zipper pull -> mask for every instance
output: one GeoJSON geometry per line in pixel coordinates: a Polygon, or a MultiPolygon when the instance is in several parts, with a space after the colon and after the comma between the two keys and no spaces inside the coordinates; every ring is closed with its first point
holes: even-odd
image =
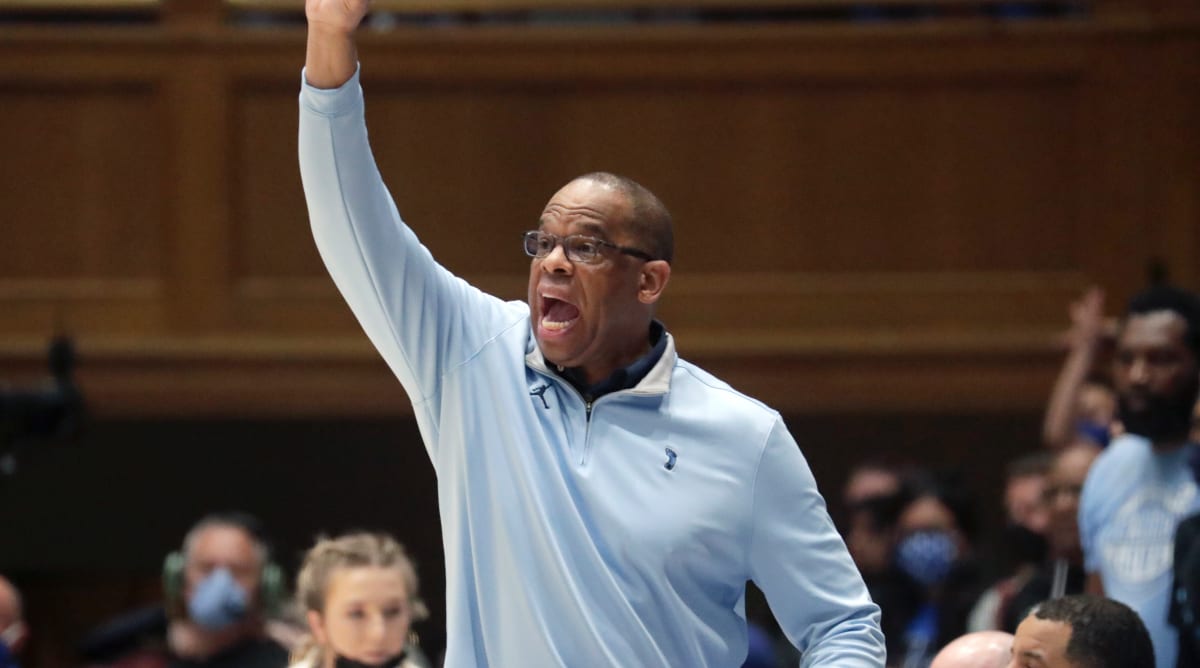
{"type": "Polygon", "coordinates": [[[592,411],[593,401],[589,400],[585,402],[586,417],[590,422],[590,418],[592,411]]]}

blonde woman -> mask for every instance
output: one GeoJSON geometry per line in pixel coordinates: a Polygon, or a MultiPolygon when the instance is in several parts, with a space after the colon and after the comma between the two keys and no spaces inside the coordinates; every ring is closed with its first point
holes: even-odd
{"type": "Polygon", "coordinates": [[[297,579],[297,600],[304,610],[311,637],[294,655],[293,668],[421,668],[429,665],[410,638],[410,623],[427,617],[427,611],[418,594],[418,581],[414,566],[401,545],[388,535],[375,533],[352,533],[333,539],[322,539],[307,553],[297,579]]]}

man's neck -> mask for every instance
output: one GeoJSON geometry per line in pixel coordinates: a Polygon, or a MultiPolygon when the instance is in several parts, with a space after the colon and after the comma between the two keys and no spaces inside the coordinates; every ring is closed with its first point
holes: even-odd
{"type": "Polygon", "coordinates": [[[643,341],[640,346],[632,347],[606,363],[579,368],[580,374],[588,385],[594,385],[609,378],[614,373],[629,366],[646,355],[652,349],[648,341],[643,341]]]}

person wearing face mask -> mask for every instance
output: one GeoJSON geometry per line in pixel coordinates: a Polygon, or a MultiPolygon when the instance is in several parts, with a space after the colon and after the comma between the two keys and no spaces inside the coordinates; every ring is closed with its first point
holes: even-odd
{"type": "Polygon", "coordinates": [[[163,571],[169,621],[167,635],[172,668],[282,668],[287,665],[287,651],[266,636],[265,613],[278,601],[282,581],[278,568],[270,562],[267,546],[255,520],[239,513],[205,517],[188,532],[181,552],[170,555],[163,571]]]}
{"type": "Polygon", "coordinates": [[[984,587],[970,541],[974,526],[973,518],[965,495],[949,482],[930,477],[913,482],[912,500],[902,512],[897,525],[899,538],[894,553],[896,568],[909,582],[912,595],[905,606],[884,610],[885,615],[896,615],[903,632],[889,643],[889,664],[907,668],[927,668],[938,649],[965,633],[968,614],[984,587]]]}
{"type": "Polygon", "coordinates": [[[268,547],[257,519],[237,512],[208,515],[195,524],[187,533],[181,549],[166,556],[163,571],[164,602],[119,615],[86,634],[77,645],[80,658],[89,665],[148,665],[187,668],[282,668],[287,665],[287,649],[266,636],[282,637],[283,622],[276,618],[285,591],[281,569],[270,561],[268,547]]]}
{"type": "Polygon", "coordinates": [[[411,623],[426,618],[428,613],[418,593],[419,585],[414,565],[401,545],[388,535],[376,533],[352,533],[333,539],[322,539],[307,553],[297,578],[296,595],[312,635],[293,655],[293,668],[429,668],[429,663],[416,644],[410,628],[411,623]]]}
{"type": "Polygon", "coordinates": [[[1197,446],[1190,440],[1191,416],[1200,388],[1200,302],[1193,293],[1165,286],[1155,286],[1132,298],[1118,337],[1113,373],[1118,395],[1119,419],[1125,431],[1096,459],[1087,476],[1080,499],[1079,522],[1089,592],[1103,594],[1129,605],[1142,617],[1153,641],[1158,668],[1175,668],[1179,636],[1166,617],[1171,596],[1175,528],[1183,518],[1200,510],[1200,492],[1187,464],[1197,446]]]}

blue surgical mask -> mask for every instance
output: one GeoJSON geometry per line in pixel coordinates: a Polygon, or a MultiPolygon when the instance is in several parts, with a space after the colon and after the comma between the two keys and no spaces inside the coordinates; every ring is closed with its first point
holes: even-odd
{"type": "Polygon", "coordinates": [[[937,530],[922,530],[909,535],[900,542],[896,549],[896,564],[899,569],[920,584],[927,587],[941,583],[949,574],[958,555],[956,543],[949,533],[937,530]]]}
{"type": "Polygon", "coordinates": [[[1088,420],[1080,420],[1076,426],[1076,430],[1079,435],[1105,448],[1109,443],[1111,434],[1109,425],[1098,423],[1088,420]]]}
{"type": "Polygon", "coordinates": [[[188,603],[188,611],[190,619],[206,629],[217,630],[227,627],[245,618],[248,611],[248,596],[227,568],[217,568],[197,585],[188,603]]]}

